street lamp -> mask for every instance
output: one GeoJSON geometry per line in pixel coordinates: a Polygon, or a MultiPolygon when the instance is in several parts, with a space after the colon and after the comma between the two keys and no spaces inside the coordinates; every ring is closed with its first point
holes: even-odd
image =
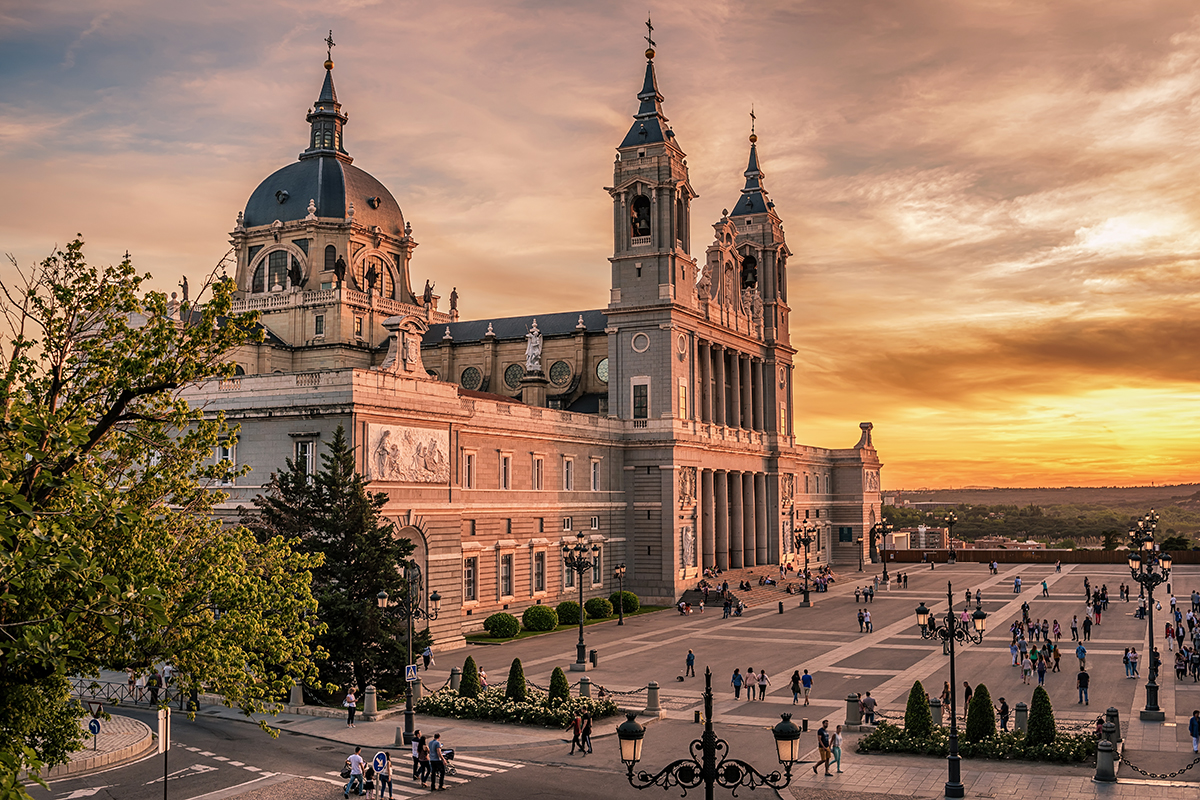
{"type": "MultiPolygon", "coordinates": [[[[894,530],[891,523],[885,520],[881,520],[873,525],[870,530],[870,547],[872,551],[872,561],[877,553],[879,554],[884,566],[883,579],[885,585],[888,581],[886,552],[886,535],[894,530]],[[884,544],[883,548],[877,548],[877,543],[882,536],[884,544]]],[[[862,554],[860,546],[860,572],[863,571],[862,554]]]]}
{"type": "Polygon", "coordinates": [[[947,612],[940,626],[923,601],[915,611],[922,638],[940,640],[949,647],[950,667],[950,728],[948,766],[948,779],[945,785],[945,796],[949,798],[963,798],[965,789],[961,781],[961,761],[958,751],[958,741],[955,697],[957,692],[955,670],[955,642],[981,644],[985,632],[987,615],[978,603],[969,628],[955,616],[953,608],[952,586],[948,581],[947,596],[947,612]]]}
{"type": "Polygon", "coordinates": [[[1128,563],[1133,580],[1139,583],[1147,595],[1148,625],[1150,645],[1148,679],[1146,686],[1146,706],[1140,713],[1141,720],[1160,721],[1165,719],[1165,713],[1159,708],[1157,679],[1161,661],[1154,648],[1153,597],[1153,588],[1168,581],[1172,564],[1171,554],[1159,552],[1153,539],[1160,516],[1152,510],[1136,521],[1129,531],[1130,541],[1128,563]]]}
{"type": "MultiPolygon", "coordinates": [[[[407,655],[406,668],[413,663],[414,619],[436,620],[439,616],[441,595],[434,590],[429,597],[429,608],[422,608],[423,582],[421,570],[416,561],[407,561],[400,564],[401,579],[405,581],[406,591],[401,599],[391,600],[386,590],[379,592],[376,596],[377,607],[384,610],[392,607],[405,616],[407,627],[407,655]]],[[[407,680],[406,674],[404,744],[410,744],[415,730],[414,721],[412,682],[407,680]]]]}
{"type": "Polygon", "coordinates": [[[809,571],[808,566],[810,545],[817,540],[813,535],[820,532],[821,528],[818,524],[809,524],[805,521],[794,536],[795,547],[799,549],[803,545],[804,553],[804,573],[803,596],[803,604],[807,607],[810,603],[809,571]]]}
{"type": "Polygon", "coordinates": [[[618,626],[623,626],[623,581],[626,571],[626,565],[622,562],[614,568],[613,576],[618,582],[619,589],[618,592],[618,626]]]}
{"type": "Polygon", "coordinates": [[[658,785],[665,789],[677,786],[685,793],[704,784],[706,800],[713,800],[715,785],[735,791],[741,787],[755,788],[764,786],[779,790],[790,785],[792,765],[800,758],[801,728],[791,721],[791,714],[781,714],[781,721],[771,730],[776,743],[778,760],[784,771],[775,770],[769,774],[761,773],[748,763],[728,756],[729,746],[725,740],[717,738],[713,726],[713,694],[711,686],[711,669],[705,668],[706,686],[704,693],[705,730],[700,739],[693,740],[689,747],[690,757],[674,761],[652,776],[648,771],[634,772],[635,765],[640,761],[645,729],[635,721],[636,712],[627,712],[627,720],[616,728],[622,762],[626,765],[628,781],[634,788],[643,789],[658,785]],[[718,763],[718,751],[723,754],[718,763]]]}
{"type": "Polygon", "coordinates": [[[949,532],[947,544],[949,552],[948,557],[948,563],[956,563],[956,558],[953,543],[953,530],[958,520],[956,513],[952,512],[942,518],[942,522],[947,526],[949,532]]]}
{"type": "Polygon", "coordinates": [[[561,547],[565,567],[576,574],[579,591],[579,638],[577,646],[577,662],[570,668],[574,671],[586,671],[586,651],[583,635],[584,620],[583,579],[584,574],[593,568],[593,560],[600,550],[599,546],[594,544],[589,547],[585,540],[584,532],[577,532],[576,537],[577,541],[573,546],[566,543],[561,547]]]}

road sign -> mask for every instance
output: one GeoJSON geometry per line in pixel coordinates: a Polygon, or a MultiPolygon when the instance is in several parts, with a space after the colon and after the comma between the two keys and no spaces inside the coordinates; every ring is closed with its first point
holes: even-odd
{"type": "Polygon", "coordinates": [[[406,681],[410,683],[418,681],[417,670],[417,665],[406,665],[406,681]]]}
{"type": "Polygon", "coordinates": [[[170,749],[171,729],[171,709],[168,707],[158,709],[158,753],[165,753],[170,749]]]}
{"type": "Polygon", "coordinates": [[[95,736],[100,732],[101,728],[101,724],[99,719],[93,719],[89,721],[88,726],[89,731],[95,736]]]}
{"type": "Polygon", "coordinates": [[[103,713],[103,704],[98,701],[88,700],[87,703],[89,711],[94,718],[99,718],[103,713]]]}
{"type": "Polygon", "coordinates": [[[383,771],[387,764],[387,754],[381,751],[374,756],[372,763],[374,770],[378,773],[383,771]]]}

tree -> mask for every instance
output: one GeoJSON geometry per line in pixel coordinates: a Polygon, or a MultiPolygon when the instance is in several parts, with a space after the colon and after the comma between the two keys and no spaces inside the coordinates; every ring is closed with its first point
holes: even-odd
{"type": "Polygon", "coordinates": [[[1052,706],[1047,691],[1041,686],[1037,686],[1034,692],[1028,720],[1027,740],[1032,745],[1049,744],[1053,742],[1056,736],[1056,729],[1052,706]]]}
{"type": "Polygon", "coordinates": [[[556,667],[552,673],[549,689],[549,700],[552,704],[557,701],[566,701],[569,697],[570,691],[570,687],[565,674],[561,667],[556,667]]]}
{"type": "Polygon", "coordinates": [[[1165,552],[1174,552],[1190,550],[1192,546],[1192,542],[1189,536],[1183,535],[1170,535],[1159,544],[1160,551],[1165,552]]]}
{"type": "Polygon", "coordinates": [[[964,735],[967,742],[980,742],[994,735],[996,731],[996,713],[987,686],[981,683],[977,687],[973,693],[968,709],[967,718],[964,735]]]}
{"type": "Polygon", "coordinates": [[[1110,529],[1102,531],[1102,549],[1105,551],[1115,551],[1120,543],[1120,535],[1116,530],[1110,529]]]}
{"type": "Polygon", "coordinates": [[[909,694],[904,720],[905,733],[910,737],[916,739],[928,737],[931,733],[933,728],[932,715],[929,706],[929,698],[920,680],[914,682],[909,694]]]}
{"type": "Polygon", "coordinates": [[[214,448],[237,437],[220,415],[209,417],[186,403],[182,393],[199,382],[231,375],[235,366],[224,359],[233,348],[262,334],[254,314],[230,315],[234,283],[211,274],[197,295],[208,296],[204,306],[170,304],[163,292],[146,292],[128,257],[117,266],[90,267],[78,238],[29,271],[14,263],[18,282],[0,284],[4,299],[0,311],[10,331],[0,359],[0,740],[0,793],[25,797],[14,777],[18,769],[60,763],[80,744],[75,703],[68,698],[67,675],[95,676],[101,668],[146,670],[163,660],[173,663],[181,689],[206,688],[247,711],[258,711],[285,694],[295,681],[315,676],[310,558],[296,554],[279,538],[259,542],[241,526],[223,526],[211,516],[214,504],[225,498],[213,485],[235,473],[228,461],[213,463],[214,448]]]}
{"type": "MultiPolygon", "coordinates": [[[[375,686],[386,691],[401,692],[405,679],[407,620],[403,615],[376,606],[378,592],[387,592],[391,601],[405,601],[408,585],[399,569],[415,550],[408,538],[397,538],[393,524],[381,516],[388,494],[368,492],[365,478],[355,470],[354,451],[340,425],[321,458],[322,466],[313,476],[305,473],[305,465],[288,458],[285,469],[272,475],[265,493],[254,499],[255,511],[243,510],[242,521],[262,539],[279,536],[289,541],[294,549],[320,558],[321,564],[312,570],[313,592],[318,602],[318,617],[324,628],[316,640],[328,657],[320,663],[322,680],[341,686],[375,686]]],[[[414,652],[420,652],[425,642],[414,642],[414,652]]]]}
{"type": "Polygon", "coordinates": [[[519,658],[514,658],[511,666],[506,685],[506,695],[507,699],[517,702],[525,702],[527,695],[527,686],[522,665],[519,658]]]}
{"type": "Polygon", "coordinates": [[[459,690],[459,695],[468,698],[477,698],[481,690],[478,667],[472,656],[468,656],[464,664],[459,690]]]}

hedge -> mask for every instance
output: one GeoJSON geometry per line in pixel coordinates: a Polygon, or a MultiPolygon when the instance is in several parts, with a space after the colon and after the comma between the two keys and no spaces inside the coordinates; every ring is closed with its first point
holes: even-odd
{"type": "Polygon", "coordinates": [[[607,619],[613,615],[613,606],[609,601],[601,597],[595,597],[586,601],[585,608],[587,615],[590,619],[607,619]]]}
{"type": "Polygon", "coordinates": [[[577,625],[580,620],[580,607],[577,602],[568,600],[559,603],[556,610],[559,625],[577,625]]]}
{"type": "Polygon", "coordinates": [[[922,683],[918,680],[914,684],[909,693],[904,720],[904,729],[907,735],[916,738],[924,738],[929,736],[933,729],[932,715],[929,706],[929,699],[922,683]]]}
{"type": "Polygon", "coordinates": [[[556,667],[552,673],[549,689],[549,701],[553,703],[557,701],[564,701],[569,699],[570,691],[570,687],[565,674],[561,667],[556,667]]]}
{"type": "MultiPolygon", "coordinates": [[[[1037,744],[1029,740],[1023,731],[1001,731],[979,742],[971,742],[960,736],[959,747],[960,755],[965,758],[982,758],[1000,760],[1051,761],[1060,762],[1086,762],[1095,756],[1097,740],[1090,734],[1058,734],[1052,744],[1037,744]]],[[[860,739],[857,748],[859,753],[906,753],[945,757],[949,751],[948,744],[949,732],[947,727],[936,727],[929,737],[916,738],[906,735],[901,727],[881,721],[875,731],[860,739]]]]}
{"type": "Polygon", "coordinates": [[[467,698],[447,687],[424,697],[416,706],[416,711],[421,714],[462,719],[477,719],[518,724],[539,725],[561,729],[569,726],[574,716],[586,713],[597,719],[617,714],[618,708],[610,698],[603,699],[571,697],[564,700],[551,701],[545,693],[531,689],[523,703],[508,699],[505,689],[497,686],[481,692],[477,698],[467,698]]]}
{"type": "Polygon", "coordinates": [[[1039,685],[1035,690],[1032,699],[1028,721],[1028,738],[1031,744],[1040,745],[1048,745],[1056,741],[1056,729],[1051,702],[1045,688],[1039,685]]]}
{"type": "Polygon", "coordinates": [[[982,742],[996,733],[996,714],[989,691],[985,685],[980,683],[973,693],[968,709],[964,737],[968,742],[982,742]]]}
{"type": "Polygon", "coordinates": [[[484,622],[484,628],[495,638],[510,638],[516,635],[520,630],[520,624],[517,619],[512,615],[504,612],[500,612],[490,615],[484,622]]]}
{"type": "Polygon", "coordinates": [[[507,699],[518,703],[522,703],[526,701],[528,693],[527,685],[522,666],[519,658],[514,658],[510,670],[506,684],[506,688],[505,695],[507,699]]]}
{"type": "Polygon", "coordinates": [[[624,598],[623,613],[633,613],[639,610],[640,606],[640,600],[637,595],[629,591],[623,592],[616,592],[611,595],[609,599],[614,609],[622,608],[619,602],[622,597],[624,598]]]}
{"type": "Polygon", "coordinates": [[[522,617],[522,625],[528,631],[551,631],[559,624],[559,618],[554,609],[543,605],[533,605],[524,611],[522,617]]]}
{"type": "Polygon", "coordinates": [[[462,675],[460,682],[460,688],[458,694],[465,698],[475,699],[481,691],[481,687],[477,665],[473,657],[468,656],[464,664],[462,675]]]}

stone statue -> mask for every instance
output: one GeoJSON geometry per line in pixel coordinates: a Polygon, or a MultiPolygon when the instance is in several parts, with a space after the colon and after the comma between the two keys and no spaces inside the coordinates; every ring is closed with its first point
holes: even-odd
{"type": "Polygon", "coordinates": [[[711,276],[712,265],[710,264],[708,269],[703,270],[699,279],[696,285],[698,299],[703,300],[709,299],[711,291],[711,276]]]}
{"type": "Polygon", "coordinates": [[[182,297],[181,300],[182,303],[189,303],[189,288],[187,276],[183,276],[182,282],[180,284],[182,297]]]}
{"type": "Polygon", "coordinates": [[[423,292],[423,304],[426,306],[432,306],[433,296],[433,285],[427,278],[423,292]]]}
{"type": "Polygon", "coordinates": [[[346,263],[343,257],[339,255],[335,263],[334,268],[335,275],[339,283],[344,282],[347,269],[346,263]]]}
{"type": "Polygon", "coordinates": [[[374,262],[371,262],[365,275],[365,279],[367,286],[367,294],[374,294],[375,286],[379,276],[374,262]]]}
{"type": "Polygon", "coordinates": [[[541,371],[541,361],[543,338],[541,333],[538,329],[536,319],[534,319],[531,328],[527,333],[526,337],[527,341],[526,356],[526,373],[536,373],[541,371]]]}
{"type": "Polygon", "coordinates": [[[458,310],[458,294],[455,286],[451,292],[449,300],[450,302],[450,309],[452,312],[458,310]]]}
{"type": "Polygon", "coordinates": [[[302,269],[298,260],[293,256],[291,259],[288,274],[289,280],[292,286],[298,288],[302,285],[303,277],[302,269]]]}

